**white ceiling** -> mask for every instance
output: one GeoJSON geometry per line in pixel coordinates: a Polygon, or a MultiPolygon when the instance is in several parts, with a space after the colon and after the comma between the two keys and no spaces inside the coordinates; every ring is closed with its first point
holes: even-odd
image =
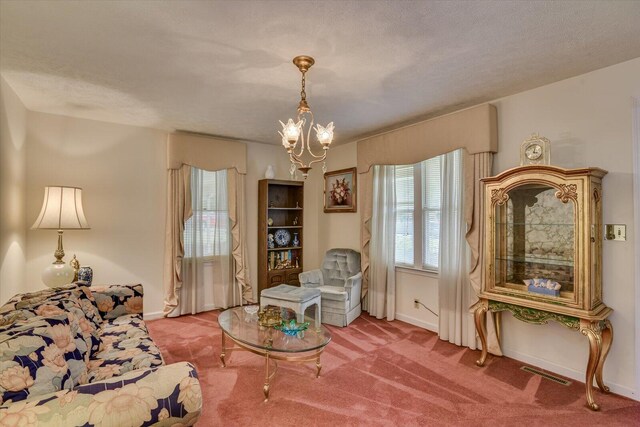
{"type": "Polygon", "coordinates": [[[319,123],[336,122],[336,144],[391,127],[441,114],[640,57],[640,1],[152,1],[1,1],[0,6],[0,72],[30,110],[170,130],[179,129],[278,144],[278,122],[294,115],[299,97],[300,74],[290,59],[302,53],[317,59],[307,78],[308,100],[319,123]]]}

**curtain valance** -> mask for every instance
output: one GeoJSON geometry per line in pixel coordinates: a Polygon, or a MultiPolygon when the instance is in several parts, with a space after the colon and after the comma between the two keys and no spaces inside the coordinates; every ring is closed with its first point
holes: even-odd
{"type": "Polygon", "coordinates": [[[241,174],[246,174],[246,167],[247,149],[246,144],[240,141],[228,140],[220,138],[184,133],[169,134],[167,146],[167,169],[180,169],[183,164],[210,171],[216,171],[226,169],[234,169],[241,174]]]}
{"type": "Polygon", "coordinates": [[[484,104],[469,109],[428,120],[358,141],[357,146],[357,165],[359,174],[367,173],[373,165],[397,165],[412,164],[450,152],[460,148],[465,148],[470,155],[483,152],[497,152],[497,113],[495,105],[484,104]]]}

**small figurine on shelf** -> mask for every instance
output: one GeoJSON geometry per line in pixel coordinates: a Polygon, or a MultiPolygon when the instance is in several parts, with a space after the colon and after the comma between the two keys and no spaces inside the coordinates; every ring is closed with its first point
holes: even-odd
{"type": "Polygon", "coordinates": [[[269,217],[267,221],[268,226],[273,226],[274,221],[273,218],[269,217]]]}
{"type": "Polygon", "coordinates": [[[296,208],[300,208],[299,204],[296,200],[296,208]]]}
{"type": "Polygon", "coordinates": [[[274,202],[270,200],[268,204],[268,207],[271,208],[275,207],[275,203],[274,202]]]}
{"type": "Polygon", "coordinates": [[[275,248],[275,244],[274,235],[270,233],[269,233],[267,237],[267,244],[269,249],[271,249],[275,248]]]}
{"type": "Polygon", "coordinates": [[[299,268],[299,257],[296,257],[295,264],[295,268],[299,268]]]}
{"type": "Polygon", "coordinates": [[[295,226],[299,225],[298,224],[298,217],[296,216],[293,221],[292,225],[295,226]]]}

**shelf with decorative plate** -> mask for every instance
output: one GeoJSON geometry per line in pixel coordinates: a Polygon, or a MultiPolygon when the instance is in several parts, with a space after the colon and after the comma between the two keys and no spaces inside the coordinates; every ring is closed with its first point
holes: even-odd
{"type": "Polygon", "coordinates": [[[258,296],[265,289],[281,284],[299,285],[298,274],[302,271],[303,263],[304,229],[303,225],[304,213],[304,183],[300,181],[290,181],[266,179],[259,181],[258,208],[259,212],[258,219],[258,296]]]}

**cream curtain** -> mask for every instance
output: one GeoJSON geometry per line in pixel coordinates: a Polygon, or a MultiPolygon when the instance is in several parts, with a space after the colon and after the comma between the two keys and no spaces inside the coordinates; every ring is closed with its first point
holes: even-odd
{"type": "Polygon", "coordinates": [[[169,169],[167,185],[167,200],[165,236],[165,258],[164,267],[165,297],[163,314],[165,317],[172,313],[179,305],[181,290],[183,283],[184,232],[184,222],[192,215],[191,206],[192,206],[190,185],[191,167],[183,164],[179,169],[169,169]]]}
{"type": "MultiPolygon", "coordinates": [[[[492,174],[493,153],[487,152],[465,156],[465,221],[467,225],[466,239],[470,249],[469,274],[469,279],[473,292],[471,296],[469,312],[473,312],[478,301],[478,295],[481,289],[482,278],[484,273],[484,248],[483,241],[484,225],[482,220],[484,205],[484,201],[480,179],[493,175],[492,174]]],[[[490,353],[501,356],[502,354],[492,316],[487,316],[487,346],[490,353]]]]}
{"type": "Polygon", "coordinates": [[[395,166],[374,166],[373,171],[373,209],[371,225],[372,237],[370,243],[370,284],[367,309],[369,313],[379,319],[385,318],[389,320],[395,320],[395,266],[394,262],[395,248],[395,225],[396,221],[395,206],[395,166]]]}
{"type": "Polygon", "coordinates": [[[246,212],[245,175],[240,173],[234,168],[227,170],[227,177],[229,200],[229,215],[231,231],[231,253],[233,257],[233,274],[237,285],[239,289],[238,291],[242,298],[241,302],[253,302],[253,293],[249,278],[248,255],[246,241],[246,212]]]}
{"type": "Polygon", "coordinates": [[[470,253],[469,247],[465,239],[467,227],[463,208],[464,198],[464,171],[463,150],[457,150],[444,155],[442,167],[441,219],[440,224],[440,258],[438,334],[440,338],[460,346],[466,346],[476,350],[476,340],[474,320],[472,315],[469,311],[472,299],[475,295],[474,289],[470,286],[468,264],[470,253]]]}
{"type": "Polygon", "coordinates": [[[184,198],[190,197],[190,180],[184,177],[184,168],[191,166],[210,171],[226,169],[227,173],[229,220],[231,229],[232,272],[239,294],[243,296],[243,301],[252,301],[252,291],[248,271],[248,257],[246,245],[246,197],[245,186],[246,164],[246,145],[242,142],[185,133],[169,134],[167,145],[168,190],[165,245],[165,273],[164,277],[165,297],[165,307],[163,312],[166,317],[178,307],[183,279],[181,272],[184,253],[184,244],[182,237],[184,222],[188,216],[184,214],[184,209],[190,209],[191,201],[184,198]],[[182,175],[176,172],[183,171],[182,175]]]}

